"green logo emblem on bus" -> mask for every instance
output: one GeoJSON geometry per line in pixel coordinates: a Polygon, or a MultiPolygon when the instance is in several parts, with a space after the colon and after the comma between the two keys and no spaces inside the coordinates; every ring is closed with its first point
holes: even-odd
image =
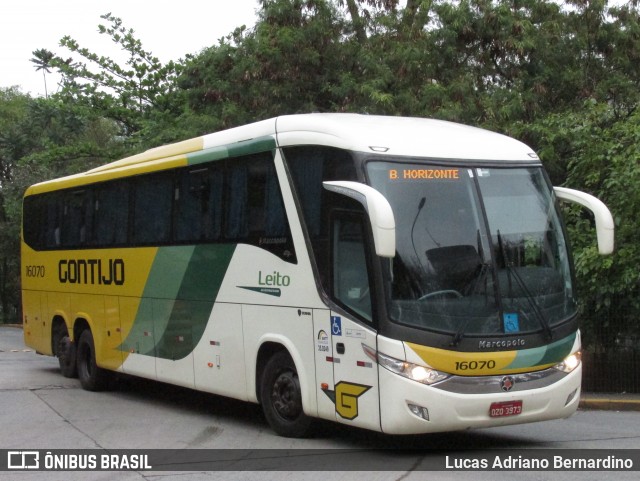
{"type": "Polygon", "coordinates": [[[264,274],[261,270],[258,273],[258,286],[238,286],[236,287],[276,297],[280,297],[282,293],[281,287],[286,287],[290,285],[292,279],[287,275],[282,275],[279,271],[274,271],[270,274],[264,274]]]}
{"type": "Polygon", "coordinates": [[[247,290],[277,297],[281,297],[281,289],[277,288],[265,288],[261,287],[243,286],[238,286],[236,287],[241,288],[247,290]]]}
{"type": "Polygon", "coordinates": [[[262,271],[259,271],[258,276],[258,284],[261,286],[283,286],[285,287],[290,285],[291,281],[290,277],[282,274],[276,271],[271,274],[263,274],[262,271]]]}

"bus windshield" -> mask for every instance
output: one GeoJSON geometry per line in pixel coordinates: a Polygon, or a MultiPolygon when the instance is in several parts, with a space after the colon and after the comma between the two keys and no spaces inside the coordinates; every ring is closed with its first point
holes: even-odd
{"type": "Polygon", "coordinates": [[[512,335],[540,331],[551,337],[553,327],[573,316],[576,310],[569,259],[562,228],[552,197],[552,191],[541,168],[529,167],[505,168],[464,168],[422,163],[372,162],[366,165],[371,185],[385,196],[393,208],[396,224],[396,255],[385,268],[385,290],[389,315],[392,321],[413,327],[452,334],[455,340],[467,335],[512,335]]]}

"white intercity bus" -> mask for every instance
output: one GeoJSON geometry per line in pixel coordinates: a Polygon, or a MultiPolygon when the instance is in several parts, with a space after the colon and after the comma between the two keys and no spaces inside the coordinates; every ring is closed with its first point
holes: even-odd
{"type": "Polygon", "coordinates": [[[78,174],[34,185],[25,192],[22,252],[23,325],[26,344],[41,353],[58,357],[63,376],[78,376],[84,389],[103,390],[114,371],[262,404],[267,421],[278,434],[293,437],[307,435],[313,417],[386,433],[409,434],[497,426],[568,417],[578,408],[581,381],[580,340],[572,263],[556,201],[576,201],[594,212],[600,253],[613,250],[613,223],[608,209],[596,198],[575,190],[552,187],[537,155],[521,142],[489,131],[437,120],[345,114],[310,114],[279,117],[165,146],[78,174]]]}

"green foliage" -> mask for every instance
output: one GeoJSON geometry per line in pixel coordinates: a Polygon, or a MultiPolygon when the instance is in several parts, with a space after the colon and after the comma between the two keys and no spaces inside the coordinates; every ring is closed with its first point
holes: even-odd
{"type": "Polygon", "coordinates": [[[550,115],[536,125],[542,159],[561,158],[568,165],[564,185],[591,193],[607,204],[614,215],[616,248],[613,255],[605,257],[598,255],[592,220],[576,207],[565,210],[574,256],[584,320],[585,344],[597,350],[615,347],[624,339],[630,339],[640,335],[637,319],[640,312],[640,246],[637,241],[638,223],[636,215],[640,206],[640,193],[637,188],[640,182],[640,112],[636,111],[625,117],[619,117],[609,104],[586,101],[580,111],[550,115]]]}
{"type": "Polygon", "coordinates": [[[325,1],[306,1],[273,0],[264,2],[259,22],[251,32],[241,27],[221,40],[219,45],[208,48],[197,56],[188,59],[178,84],[185,92],[189,108],[199,114],[208,115],[218,120],[218,128],[234,125],[285,113],[334,110],[340,110],[333,93],[334,86],[341,84],[340,78],[349,68],[350,59],[341,42],[344,25],[335,8],[325,1]]]}
{"type": "Polygon", "coordinates": [[[19,320],[20,293],[19,288],[19,247],[21,216],[21,199],[26,188],[34,183],[74,172],[83,171],[123,155],[124,151],[116,136],[117,129],[112,121],[93,115],[81,106],[67,104],[57,99],[34,99],[14,89],[0,90],[0,319],[15,322],[19,320]]]}
{"type": "Polygon", "coordinates": [[[175,110],[174,98],[175,78],[180,69],[180,64],[172,61],[164,65],[151,52],[144,50],[142,42],[135,37],[133,30],[124,27],[120,18],[113,16],[109,13],[100,17],[111,23],[107,26],[98,25],[99,33],[108,36],[128,57],[124,66],[107,56],[99,55],[82,46],[69,35],[62,38],[60,44],[74,54],[79,56],[84,60],[74,61],[73,57],[64,58],[57,56],[51,60],[51,65],[57,69],[62,76],[62,90],[58,97],[99,110],[103,115],[120,123],[125,134],[131,134],[140,130],[148,114],[154,110],[175,110]]]}

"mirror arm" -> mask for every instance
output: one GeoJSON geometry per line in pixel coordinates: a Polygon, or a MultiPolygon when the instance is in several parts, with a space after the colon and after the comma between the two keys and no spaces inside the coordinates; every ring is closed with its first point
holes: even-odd
{"type": "Polygon", "coordinates": [[[554,187],[555,193],[558,199],[579,204],[593,212],[595,218],[597,238],[599,251],[600,255],[607,255],[612,253],[614,249],[614,223],[612,215],[606,205],[601,201],[595,197],[582,191],[561,187],[554,187]]]}
{"type": "Polygon", "coordinates": [[[392,258],[395,256],[396,244],[395,219],[392,209],[388,201],[379,191],[368,185],[357,182],[347,181],[327,181],[322,183],[325,189],[351,198],[362,204],[368,215],[372,229],[377,256],[392,258]]]}

